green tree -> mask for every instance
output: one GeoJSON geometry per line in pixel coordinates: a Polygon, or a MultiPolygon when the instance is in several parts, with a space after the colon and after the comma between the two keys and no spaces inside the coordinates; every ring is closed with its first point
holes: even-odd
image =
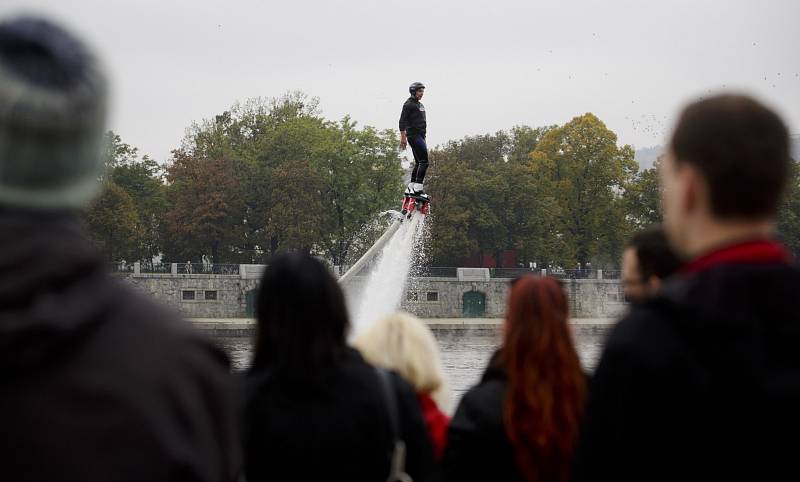
{"type": "Polygon", "coordinates": [[[523,125],[518,125],[511,128],[510,133],[510,139],[511,145],[508,160],[512,162],[521,163],[527,162],[531,153],[535,150],[539,142],[547,132],[555,128],[557,126],[547,126],[534,128],[523,125]]]}
{"type": "Polygon", "coordinates": [[[792,170],[790,180],[779,214],[777,223],[779,235],[786,244],[794,253],[796,257],[800,258],[800,161],[794,161],[792,164],[792,170]]]}
{"type": "Polygon", "coordinates": [[[141,222],[140,227],[142,231],[139,237],[142,242],[137,259],[149,259],[159,254],[162,250],[163,243],[161,238],[162,230],[162,220],[167,209],[166,188],[162,179],[161,166],[145,155],[142,159],[135,159],[125,163],[116,165],[110,172],[110,179],[131,197],[141,222]]]}
{"type": "Polygon", "coordinates": [[[625,240],[631,229],[623,204],[623,196],[628,189],[638,169],[631,146],[617,147],[617,136],[590,112],[575,118],[565,125],[548,131],[531,154],[530,165],[545,196],[551,198],[560,208],[555,224],[558,244],[555,262],[565,267],[592,262],[597,266],[617,264],[625,240]]]}
{"type": "Polygon", "coordinates": [[[460,140],[449,141],[443,148],[431,150],[429,175],[426,179],[426,187],[432,198],[431,231],[429,251],[433,264],[457,266],[467,257],[488,252],[493,253],[502,248],[506,234],[506,226],[502,224],[502,217],[499,211],[505,209],[499,198],[507,187],[507,180],[501,175],[499,166],[503,166],[511,149],[511,142],[508,133],[500,131],[494,134],[467,136],[460,140]]]}
{"type": "Polygon", "coordinates": [[[211,119],[195,122],[187,129],[187,134],[182,142],[181,150],[190,155],[200,158],[234,158],[252,162],[260,160],[268,164],[278,164],[283,161],[308,158],[313,145],[319,144],[320,134],[326,120],[320,116],[319,100],[295,90],[276,98],[253,98],[241,103],[237,102],[229,109],[211,119]]]}
{"type": "Polygon", "coordinates": [[[138,149],[122,141],[121,137],[110,130],[105,133],[103,141],[103,161],[105,169],[104,174],[116,167],[122,165],[132,163],[137,161],[139,157],[138,149]]]}
{"type": "Polygon", "coordinates": [[[337,123],[324,119],[319,112],[318,100],[299,92],[291,92],[275,99],[252,99],[208,120],[193,124],[182,144],[182,153],[197,159],[236,159],[229,168],[238,181],[237,196],[242,200],[241,227],[237,232],[238,239],[232,240],[234,252],[249,253],[251,261],[262,261],[277,249],[307,249],[340,263],[352,256],[354,247],[364,245],[364,235],[368,238],[379,234],[364,228],[372,226],[376,214],[399,204],[402,184],[396,133],[392,130],[378,131],[370,126],[359,128],[348,116],[337,123]],[[282,179],[293,176],[307,167],[313,170],[314,187],[320,189],[322,206],[311,203],[298,203],[281,206],[272,201],[287,189],[282,179]],[[319,230],[303,231],[303,235],[288,235],[286,226],[279,225],[295,220],[318,219],[319,230]],[[317,238],[312,244],[307,234],[317,232],[317,238]]]}
{"type": "Polygon", "coordinates": [[[501,250],[515,249],[523,261],[544,259],[552,249],[550,245],[554,204],[537,185],[533,171],[522,158],[527,159],[529,147],[537,145],[539,135],[548,129],[517,126],[509,134],[503,131],[494,134],[466,137],[459,141],[452,141],[431,153],[431,174],[427,182],[433,201],[430,253],[433,263],[441,265],[456,265],[472,255],[492,253],[499,263],[501,250]]]}
{"type": "Polygon", "coordinates": [[[501,223],[508,227],[503,248],[516,250],[520,260],[526,264],[532,262],[542,265],[550,264],[557,254],[556,224],[560,211],[560,207],[551,194],[539,184],[535,171],[528,164],[510,162],[502,167],[502,174],[507,180],[507,188],[502,191],[498,199],[501,204],[501,223]]]}
{"type": "Polygon", "coordinates": [[[314,154],[312,162],[325,183],[325,197],[328,208],[330,231],[323,245],[324,253],[336,264],[341,264],[352,257],[351,248],[359,241],[355,238],[359,234],[374,237],[379,233],[365,233],[365,228],[372,225],[375,218],[380,212],[399,207],[402,193],[402,172],[399,159],[397,134],[392,130],[379,131],[369,126],[358,130],[355,123],[347,116],[342,121],[328,125],[330,137],[314,154]]]}
{"type": "Polygon", "coordinates": [[[131,262],[139,259],[142,231],[141,224],[135,204],[125,190],[112,182],[108,182],[101,193],[90,205],[86,213],[86,220],[91,239],[104,254],[106,259],[111,262],[125,260],[131,262]]]}
{"type": "Polygon", "coordinates": [[[121,250],[117,249],[120,244],[113,237],[109,238],[109,228],[117,225],[130,227],[135,225],[137,232],[132,234],[125,243],[125,259],[129,261],[149,259],[161,252],[162,243],[159,235],[161,222],[165,208],[164,186],[162,180],[160,166],[147,156],[140,156],[138,149],[124,142],[118,134],[108,131],[105,135],[105,146],[103,156],[104,170],[98,181],[108,188],[101,203],[93,203],[87,206],[84,217],[91,237],[96,240],[106,240],[98,243],[102,249],[113,249],[112,257],[121,250]],[[128,199],[132,202],[137,221],[133,224],[123,218],[116,219],[118,212],[107,207],[113,201],[122,214],[126,213],[128,199]],[[125,193],[125,201],[120,201],[120,190],[125,193]],[[105,220],[103,216],[111,216],[105,220]]]}
{"type": "Polygon", "coordinates": [[[266,221],[266,236],[269,240],[269,251],[273,253],[290,249],[299,249],[309,253],[322,237],[325,230],[325,207],[323,201],[323,192],[325,188],[322,178],[306,161],[286,162],[273,171],[273,187],[269,197],[270,211],[270,219],[266,221]]]}
{"type": "Polygon", "coordinates": [[[426,179],[427,190],[432,195],[431,219],[432,223],[428,250],[433,264],[441,266],[456,266],[465,258],[481,251],[480,239],[475,236],[471,229],[476,210],[472,207],[479,194],[478,174],[466,161],[456,158],[442,159],[448,155],[446,146],[444,151],[434,151],[430,153],[431,173],[426,179]]]}
{"type": "Polygon", "coordinates": [[[660,224],[663,219],[661,204],[661,190],[658,171],[661,163],[660,157],[652,167],[641,171],[636,174],[625,193],[625,206],[629,219],[635,228],[640,229],[655,224],[660,224]]]}

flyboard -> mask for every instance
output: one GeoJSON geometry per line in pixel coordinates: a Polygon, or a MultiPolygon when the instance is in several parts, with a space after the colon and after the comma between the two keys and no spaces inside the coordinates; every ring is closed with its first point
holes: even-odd
{"type": "Polygon", "coordinates": [[[402,204],[401,213],[410,220],[414,212],[418,212],[423,215],[427,215],[430,208],[430,195],[423,193],[404,193],[404,199],[402,204]]]}

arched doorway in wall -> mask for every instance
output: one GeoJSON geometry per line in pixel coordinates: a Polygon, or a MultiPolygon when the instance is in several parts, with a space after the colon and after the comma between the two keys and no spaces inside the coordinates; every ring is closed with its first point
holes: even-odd
{"type": "Polygon", "coordinates": [[[486,304],[486,297],[484,293],[477,291],[468,291],[463,294],[463,304],[462,315],[466,318],[480,318],[485,316],[486,304]]]}
{"type": "Polygon", "coordinates": [[[246,316],[251,318],[255,318],[255,299],[258,290],[254,289],[247,292],[245,297],[246,305],[246,316]]]}

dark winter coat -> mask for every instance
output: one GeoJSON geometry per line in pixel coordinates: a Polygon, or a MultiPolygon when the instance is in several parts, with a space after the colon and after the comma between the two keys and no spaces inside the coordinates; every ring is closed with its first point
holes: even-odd
{"type": "MultiPolygon", "coordinates": [[[[327,368],[324,384],[289,388],[266,372],[250,372],[246,381],[246,401],[243,426],[247,482],[276,481],[330,481],[366,482],[385,481],[389,473],[389,457],[393,443],[386,404],[376,371],[354,349],[346,348],[340,355],[338,362],[327,368]]],[[[399,415],[400,430],[407,448],[406,471],[416,482],[438,480],[438,473],[426,427],[413,389],[396,374],[392,374],[399,415]]]]}
{"type": "Polygon", "coordinates": [[[635,308],[613,329],[592,381],[586,421],[575,465],[574,481],[605,480],[627,481],[660,480],[785,480],[797,478],[796,455],[800,433],[800,270],[783,263],[725,263],[669,281],[658,297],[635,308]]]}
{"type": "Polygon", "coordinates": [[[449,426],[447,446],[445,450],[443,466],[446,480],[456,482],[473,481],[477,482],[492,481],[526,481],[517,467],[513,448],[506,434],[503,421],[503,406],[508,383],[505,371],[499,361],[499,351],[492,358],[479,384],[473,387],[463,396],[449,426]]]}
{"type": "Polygon", "coordinates": [[[229,399],[231,390],[225,357],[169,311],[164,310],[105,274],[105,264],[76,228],[77,223],[62,216],[18,214],[0,213],[0,422],[1,479],[11,481],[232,481],[239,464],[234,401],[229,399]]]}
{"type": "Polygon", "coordinates": [[[406,131],[408,137],[416,135],[426,136],[426,114],[424,105],[412,95],[403,105],[399,122],[399,131],[406,131]]]}

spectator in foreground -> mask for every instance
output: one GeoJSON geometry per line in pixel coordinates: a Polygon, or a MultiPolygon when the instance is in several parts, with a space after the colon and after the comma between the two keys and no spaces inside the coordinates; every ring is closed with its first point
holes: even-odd
{"type": "Polygon", "coordinates": [[[82,43],[57,25],[34,17],[0,21],[0,261],[0,448],[3,480],[50,481],[224,481],[236,479],[240,455],[234,404],[226,357],[171,312],[159,307],[107,276],[105,263],[81,232],[79,210],[99,188],[101,146],[106,114],[106,80],[96,60],[82,43]]]}
{"type": "Polygon", "coordinates": [[[398,312],[381,319],[371,325],[358,335],[353,344],[362,354],[366,360],[376,366],[395,371],[415,389],[437,457],[441,459],[445,445],[449,417],[440,409],[448,406],[447,393],[438,345],[431,330],[419,319],[405,312],[398,312]]]}
{"type": "Polygon", "coordinates": [[[504,345],[492,358],[479,384],[464,395],[451,422],[444,461],[445,479],[455,481],[567,481],[584,405],[586,382],[568,327],[568,301],[560,285],[554,279],[524,276],[512,285],[504,328],[504,345]]]}
{"type": "Polygon", "coordinates": [[[661,169],[666,234],[677,253],[690,261],[654,298],[636,307],[613,329],[592,381],[586,421],[576,461],[575,480],[779,480],[796,471],[795,458],[800,420],[800,274],[786,249],[775,241],[774,222],[789,168],[787,127],[774,112],[747,96],[723,95],[691,104],[681,113],[661,169]]]}
{"type": "MultiPolygon", "coordinates": [[[[337,282],[322,263],[309,256],[298,254],[284,254],[274,258],[264,272],[257,299],[257,333],[254,362],[246,381],[246,401],[243,425],[247,482],[279,480],[339,480],[352,482],[388,480],[393,441],[386,395],[382,389],[378,373],[357,351],[346,344],[346,335],[349,325],[344,296],[337,282]]],[[[390,378],[393,389],[400,436],[407,446],[405,470],[415,481],[431,480],[438,474],[432,448],[414,389],[393,373],[390,378]]]]}
{"type": "Polygon", "coordinates": [[[656,294],[667,278],[677,272],[681,265],[681,261],[672,250],[667,239],[666,234],[661,227],[652,227],[635,233],[627,243],[623,253],[623,268],[622,273],[625,298],[628,302],[640,303],[656,294]]]}

